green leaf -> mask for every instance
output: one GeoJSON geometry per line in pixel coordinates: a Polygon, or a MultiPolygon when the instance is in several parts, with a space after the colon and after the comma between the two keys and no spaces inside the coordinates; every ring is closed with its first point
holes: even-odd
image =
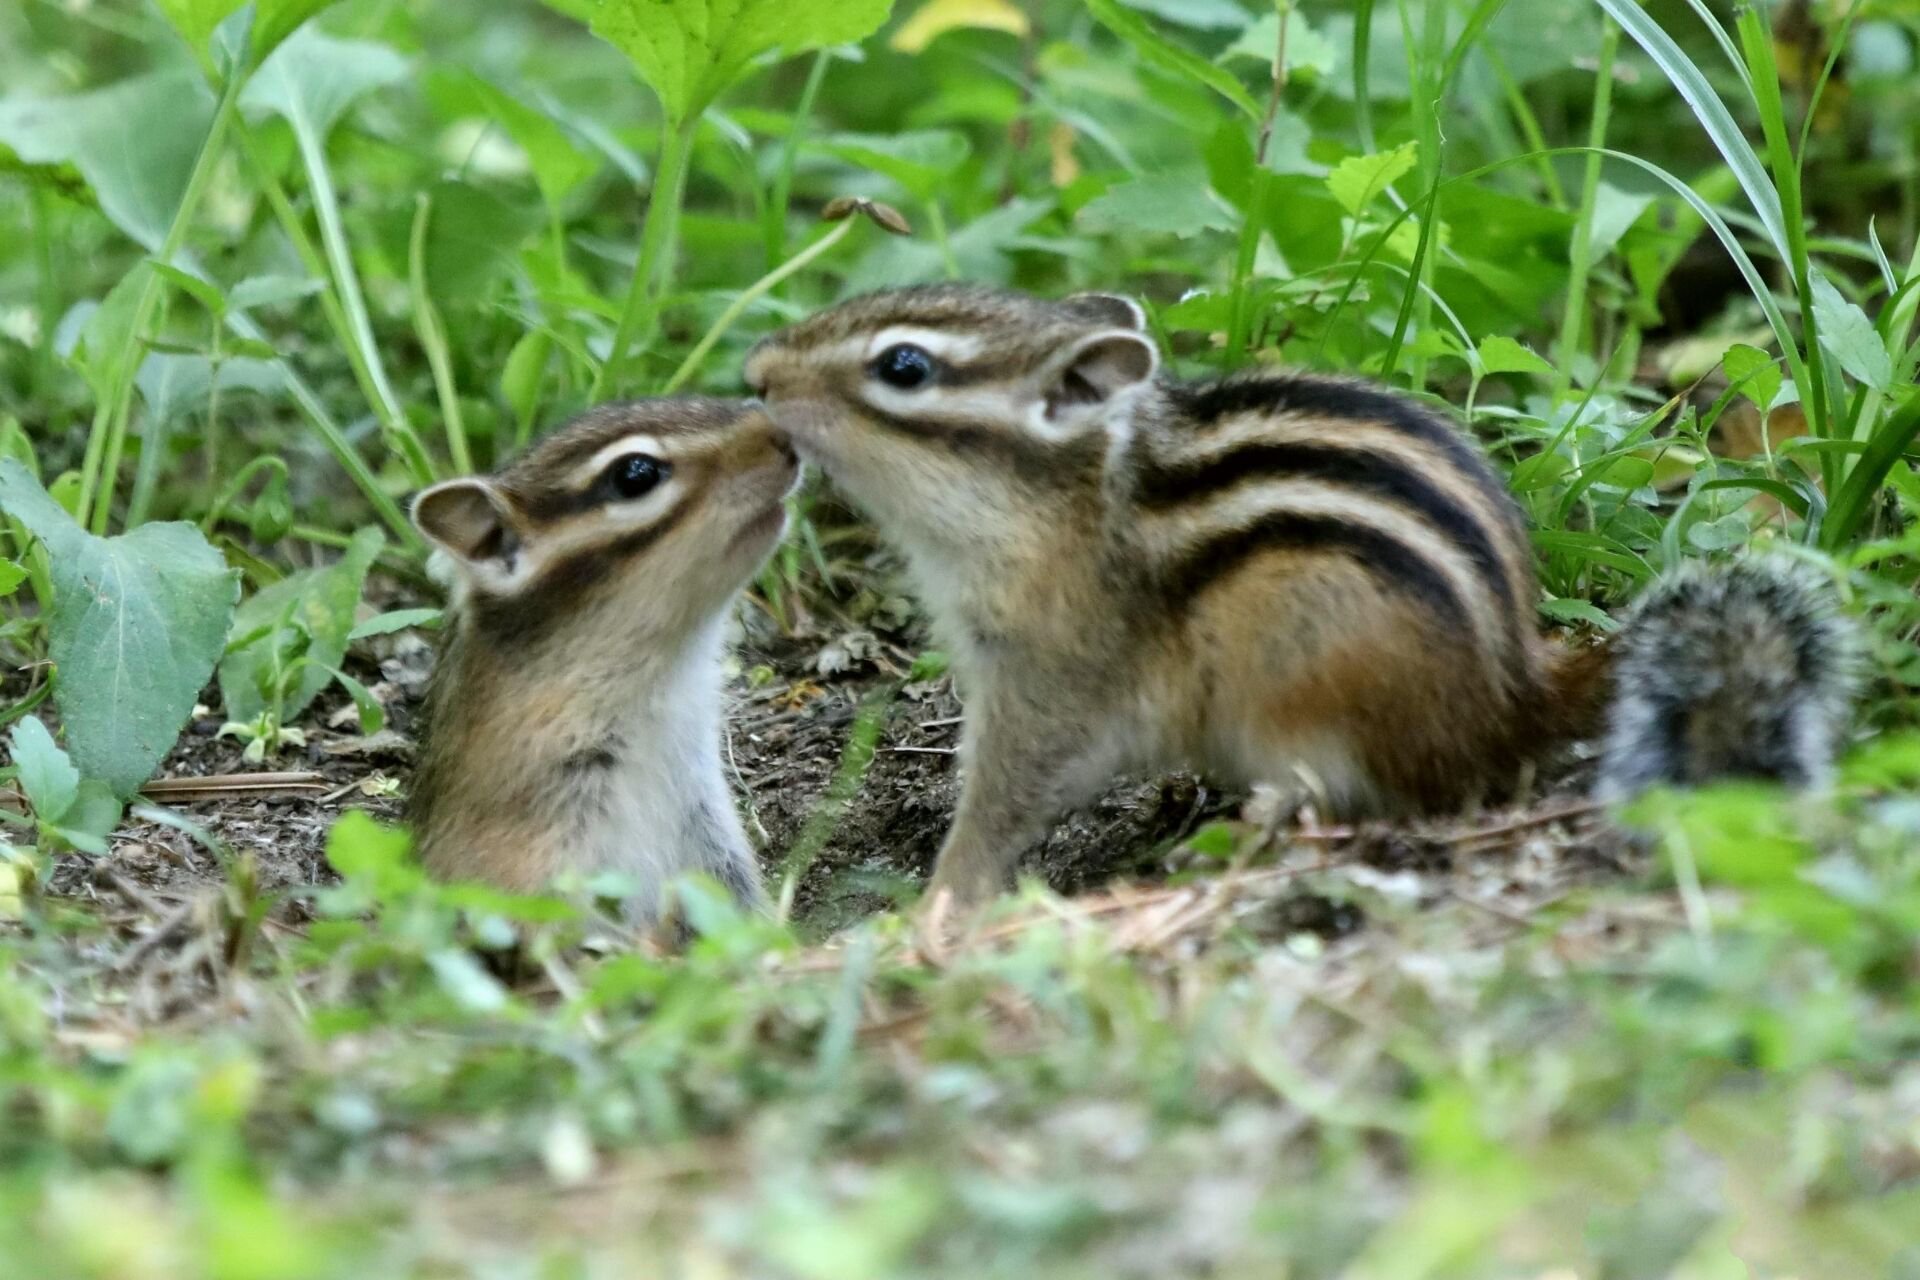
{"type": "Polygon", "coordinates": [[[252,57],[256,63],[270,56],[312,17],[334,5],[339,0],[255,0],[255,18],[251,37],[252,57]]]}
{"type": "Polygon", "coordinates": [[[344,112],[361,96],[401,80],[408,74],[408,62],[389,46],[377,42],[335,38],[310,27],[291,37],[262,64],[242,93],[241,106],[253,112],[272,112],[284,118],[304,144],[320,148],[344,112]]]}
{"type": "MultiPolygon", "coordinates": [[[[1308,71],[1323,79],[1333,76],[1338,64],[1338,52],[1332,42],[1313,28],[1304,14],[1295,8],[1289,10],[1286,55],[1287,69],[1290,77],[1308,71]]],[[[1248,27],[1219,57],[1219,61],[1250,60],[1270,68],[1278,49],[1279,15],[1270,11],[1248,27]]]]}
{"type": "Polygon", "coordinates": [[[1772,407],[1783,385],[1783,376],[1776,362],[1762,350],[1747,344],[1737,343],[1727,350],[1722,360],[1722,367],[1731,384],[1764,412],[1772,407]]]}
{"type": "Polygon", "coordinates": [[[1537,608],[1542,615],[1555,621],[1566,623],[1585,623],[1603,631],[1613,631],[1620,625],[1609,615],[1590,602],[1581,598],[1560,597],[1541,601],[1537,608]]]}
{"type": "Polygon", "coordinates": [[[28,577],[28,571],[13,560],[0,557],[0,598],[11,596],[28,577]]]}
{"type": "Polygon", "coordinates": [[[1144,61],[1176,76],[1207,86],[1227,99],[1253,120],[1261,119],[1262,109],[1236,77],[1193,52],[1164,38],[1138,13],[1119,4],[1117,0],[1086,0],[1086,6],[1095,18],[1128,43],[1144,61]]]}
{"type": "Polygon", "coordinates": [[[1130,230],[1189,237],[1206,230],[1232,230],[1235,222],[1212,196],[1203,175],[1171,173],[1144,177],[1117,184],[1082,208],[1078,219],[1082,226],[1093,231],[1130,230]]]}
{"type": "Polygon", "coordinates": [[[195,299],[211,314],[216,317],[223,316],[229,304],[217,285],[190,272],[153,258],[148,260],[148,265],[165,279],[195,299]]]}
{"type": "Polygon", "coordinates": [[[149,251],[157,251],[163,243],[212,120],[213,98],[198,74],[180,69],[136,76],[92,92],[56,98],[13,98],[0,100],[0,143],[15,150],[23,161],[34,164],[70,163],[83,175],[108,219],[149,251]],[[137,146],[128,131],[131,121],[139,122],[137,146]]]}
{"type": "Polygon", "coordinates": [[[85,779],[80,783],[75,800],[58,821],[46,828],[55,837],[76,849],[97,856],[103,856],[109,851],[107,838],[118,825],[123,812],[122,802],[107,784],[95,779],[85,779]]]}
{"type": "Polygon", "coordinates": [[[591,22],[594,32],[627,54],[659,98],[671,127],[698,115],[761,55],[773,52],[790,55],[812,49],[862,40],[886,21],[893,0],[595,0],[591,22]]]}
{"type": "Polygon", "coordinates": [[[243,0],[156,0],[156,5],[169,22],[195,51],[204,53],[215,30],[224,20],[241,7],[243,0]]]}
{"type": "Polygon", "coordinates": [[[20,786],[33,808],[36,817],[44,823],[57,823],[74,805],[81,781],[80,774],[66,753],[57,746],[51,734],[37,716],[26,716],[16,723],[10,735],[11,750],[20,786]]]}
{"type": "Polygon", "coordinates": [[[600,163],[594,154],[576,145],[571,136],[547,113],[527,104],[477,76],[466,77],[461,84],[476,110],[502,127],[526,155],[537,185],[549,206],[557,205],[564,197],[597,171],[600,163]]]}
{"type": "Polygon", "coordinates": [[[361,733],[366,736],[379,732],[385,723],[384,709],[363,683],[336,667],[323,668],[347,691],[355,706],[358,716],[361,733]]]}
{"type": "Polygon", "coordinates": [[[474,1013],[491,1013],[500,1011],[508,1005],[509,997],[501,983],[484,969],[468,950],[448,947],[430,954],[427,960],[442,990],[462,1008],[474,1013]]]}
{"type": "Polygon", "coordinates": [[[411,856],[411,840],[405,829],[383,826],[363,811],[351,810],[340,817],[329,831],[325,850],[327,861],[344,879],[369,881],[383,897],[424,884],[425,875],[411,856]]]}
{"type": "Polygon", "coordinates": [[[435,608],[411,608],[384,612],[355,626],[349,635],[349,640],[354,641],[392,633],[411,628],[434,628],[440,625],[444,616],[443,611],[435,608]]]}
{"type": "Polygon", "coordinates": [[[516,421],[524,424],[531,423],[539,404],[541,388],[553,346],[552,336],[540,329],[530,329],[516,341],[503,365],[500,381],[501,394],[513,411],[516,421]]]}
{"type": "Polygon", "coordinates": [[[482,305],[486,289],[511,265],[520,247],[542,222],[534,205],[517,206],[469,183],[444,179],[431,187],[432,210],[424,253],[428,292],[449,310],[482,305]]]}
{"type": "Polygon", "coordinates": [[[1875,390],[1884,393],[1890,389],[1893,379],[1893,362],[1882,339],[1860,307],[1844,297],[1821,272],[1815,270],[1811,277],[1814,310],[1819,327],[1821,344],[1851,376],[1875,390]]]}
{"type": "Polygon", "coordinates": [[[1231,30],[1242,27],[1248,20],[1248,13],[1232,0],[1122,0],[1128,7],[1180,25],[1203,30],[1231,30]]]}
{"type": "Polygon", "coordinates": [[[219,686],[227,719],[249,723],[271,709],[283,725],[298,716],[325,687],[343,660],[366,572],[385,542],[380,529],[371,527],[358,532],[341,560],[332,566],[298,572],[258,592],[234,613],[229,635],[235,641],[219,664],[219,686]],[[307,659],[286,686],[277,706],[270,704],[276,662],[282,670],[303,657],[307,659]],[[281,618],[289,616],[290,628],[279,627],[281,618]]]}
{"type": "Polygon", "coordinates": [[[1395,181],[1412,170],[1417,160],[1417,144],[1409,142],[1391,151],[1349,157],[1337,164],[1327,179],[1328,188],[1349,214],[1357,215],[1395,181]]]}
{"type": "Polygon", "coordinates": [[[1521,373],[1551,376],[1554,371],[1549,362],[1511,337],[1503,335],[1492,335],[1479,342],[1477,352],[1485,373],[1521,373]]]}
{"type": "Polygon", "coordinates": [[[84,531],[16,460],[0,460],[0,507],[27,526],[47,549],[54,589],[50,625],[50,654],[57,667],[56,694],[71,756],[85,777],[101,779],[119,796],[133,795],[173,744],[223,648],[239,583],[223,559],[193,526],[181,523],[146,524],[120,537],[102,539],[84,531]]]}
{"type": "Polygon", "coordinates": [[[887,177],[917,197],[927,198],[967,159],[971,148],[964,134],[948,129],[928,129],[889,134],[840,133],[807,141],[807,148],[820,151],[887,177]]]}
{"type": "Polygon", "coordinates": [[[315,295],[325,288],[324,282],[316,279],[275,275],[249,277],[237,283],[228,293],[228,304],[231,309],[241,311],[253,308],[271,306],[315,295]]]}

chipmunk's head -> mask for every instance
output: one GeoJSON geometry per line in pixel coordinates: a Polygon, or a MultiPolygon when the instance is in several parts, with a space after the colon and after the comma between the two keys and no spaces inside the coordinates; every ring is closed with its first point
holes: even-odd
{"type": "Polygon", "coordinates": [[[412,506],[414,523],[448,561],[456,580],[455,604],[502,638],[538,636],[565,628],[570,620],[593,618],[624,634],[670,634],[698,624],[720,610],[766,558],[786,527],[785,497],[797,480],[795,454],[760,406],[751,402],[688,398],[643,400],[600,406],[582,415],[493,476],[452,479],[421,492],[412,506]]]}
{"type": "Polygon", "coordinates": [[[1096,493],[1106,457],[1130,432],[1134,412],[1158,372],[1159,357],[1138,305],[1113,295],[1083,294],[1052,302],[989,287],[942,285],[874,293],[826,310],[765,339],[748,356],[745,380],[799,447],[886,526],[946,544],[1051,507],[1043,498],[1096,493]]]}

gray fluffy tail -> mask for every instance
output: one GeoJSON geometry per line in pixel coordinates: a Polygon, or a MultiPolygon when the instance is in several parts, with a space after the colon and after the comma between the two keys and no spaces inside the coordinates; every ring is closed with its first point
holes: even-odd
{"type": "Polygon", "coordinates": [[[1634,604],[1618,637],[1614,684],[1597,792],[1602,799],[1620,799],[1660,783],[1691,785],[1727,777],[1775,779],[1794,786],[1823,786],[1843,742],[1860,678],[1862,646],[1858,626],[1842,612],[1832,584],[1811,567],[1781,556],[1764,554],[1721,565],[1689,564],[1658,581],[1634,604]]]}

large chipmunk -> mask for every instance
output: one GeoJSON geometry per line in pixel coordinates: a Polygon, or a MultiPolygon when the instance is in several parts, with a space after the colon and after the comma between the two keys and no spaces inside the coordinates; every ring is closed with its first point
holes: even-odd
{"type": "MultiPolygon", "coordinates": [[[[1465,434],[1409,397],[1357,381],[1264,371],[1187,384],[1164,377],[1139,306],[1115,295],[1083,294],[1056,301],[963,284],[872,293],[821,312],[762,341],[748,357],[745,380],[781,426],[901,551],[940,638],[951,647],[965,703],[963,791],[930,886],[973,904],[1002,890],[1018,857],[1063,810],[1087,799],[1122,769],[1189,765],[1236,784],[1268,783],[1339,813],[1444,812],[1505,789],[1551,746],[1598,731],[1605,715],[1611,652],[1560,648],[1536,631],[1537,588],[1527,530],[1504,486],[1465,434]]],[[[1648,781],[1626,763],[1658,757],[1662,776],[1683,777],[1701,709],[1749,719],[1720,733],[1753,744],[1735,763],[1790,776],[1818,776],[1840,732],[1846,699],[1837,627],[1816,628],[1761,603],[1731,614],[1772,616],[1787,640],[1752,656],[1796,662],[1772,687],[1813,689],[1782,709],[1692,697],[1680,672],[1615,718],[1608,789],[1648,781]]],[[[1669,610],[1641,615],[1642,629],[1685,627],[1691,587],[1678,583],[1669,610]]],[[[1766,569],[1717,588],[1736,603],[1769,588],[1766,569]]],[[[1661,645],[1646,642],[1637,668],[1658,664],[1661,645]]]]}
{"type": "Polygon", "coordinates": [[[426,866],[440,878],[480,880],[515,892],[537,889],[562,872],[627,872],[641,888],[628,906],[640,919],[659,913],[661,886],[678,872],[706,871],[749,905],[765,901],[755,858],[737,815],[721,763],[723,633],[731,603],[778,542],[786,526],[784,499],[798,479],[798,460],[757,404],[714,399],[655,399],[595,407],[494,476],[448,480],[419,494],[412,517],[453,572],[448,626],[427,695],[421,757],[408,812],[426,866]]]}

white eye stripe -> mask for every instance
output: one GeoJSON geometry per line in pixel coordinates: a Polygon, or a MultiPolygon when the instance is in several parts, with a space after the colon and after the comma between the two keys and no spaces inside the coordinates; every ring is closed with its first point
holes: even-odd
{"type": "Polygon", "coordinates": [[[656,437],[646,434],[633,434],[603,447],[575,469],[574,477],[577,487],[584,487],[599,477],[608,465],[618,458],[633,454],[642,454],[663,461],[667,460],[661,441],[656,437]]]}
{"type": "Polygon", "coordinates": [[[937,359],[955,362],[965,361],[979,354],[984,345],[979,337],[911,326],[892,326],[874,335],[867,345],[864,358],[871,359],[894,345],[908,344],[922,348],[937,359]]]}

